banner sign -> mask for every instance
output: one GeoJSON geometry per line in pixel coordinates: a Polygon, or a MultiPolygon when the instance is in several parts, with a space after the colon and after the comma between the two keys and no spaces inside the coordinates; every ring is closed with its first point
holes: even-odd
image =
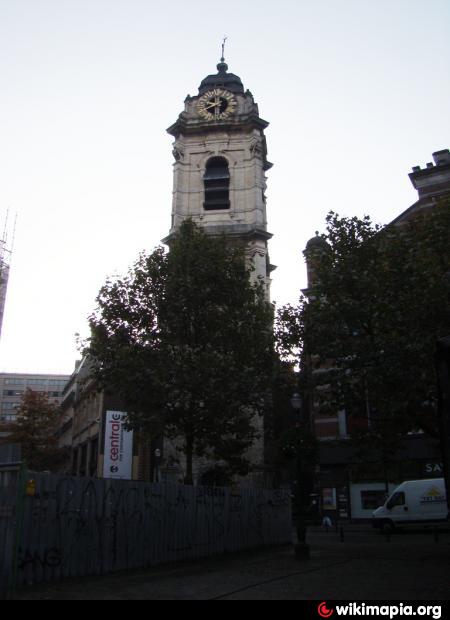
{"type": "Polygon", "coordinates": [[[133,451],[133,432],[126,430],[125,425],[127,416],[125,412],[111,411],[106,411],[105,436],[105,446],[103,476],[104,478],[113,479],[119,479],[132,480],[133,451]]]}

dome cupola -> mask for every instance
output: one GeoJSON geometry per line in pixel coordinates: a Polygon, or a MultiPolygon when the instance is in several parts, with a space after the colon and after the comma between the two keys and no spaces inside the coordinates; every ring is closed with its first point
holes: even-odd
{"type": "Polygon", "coordinates": [[[244,87],[240,78],[236,75],[228,72],[228,67],[223,58],[217,66],[218,73],[216,74],[208,75],[201,83],[199,89],[199,95],[201,95],[216,88],[221,88],[226,90],[235,94],[244,94],[244,87]]]}

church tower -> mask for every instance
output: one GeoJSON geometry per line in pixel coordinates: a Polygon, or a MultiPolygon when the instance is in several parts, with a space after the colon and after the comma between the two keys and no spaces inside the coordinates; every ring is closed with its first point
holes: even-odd
{"type": "Polygon", "coordinates": [[[245,91],[240,78],[229,71],[223,57],[217,67],[218,73],[206,77],[200,84],[198,95],[186,97],[184,110],[167,132],[174,137],[173,154],[175,158],[171,231],[165,242],[170,242],[170,238],[185,219],[190,218],[209,233],[214,235],[223,234],[245,245],[247,258],[254,266],[253,278],[261,280],[265,284],[268,300],[270,296],[270,273],[275,268],[269,264],[268,241],[272,236],[267,230],[266,201],[266,173],[273,165],[267,161],[267,149],[264,131],[269,124],[259,116],[258,107],[250,91],[245,91]]]}

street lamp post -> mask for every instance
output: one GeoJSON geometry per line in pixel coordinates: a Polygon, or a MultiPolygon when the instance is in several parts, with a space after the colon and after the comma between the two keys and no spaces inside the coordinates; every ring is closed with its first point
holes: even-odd
{"type": "Polygon", "coordinates": [[[296,392],[292,397],[291,400],[291,405],[294,410],[298,413],[299,413],[302,407],[303,401],[302,397],[296,392]]]}
{"type": "MultiPolygon", "coordinates": [[[[309,546],[306,542],[305,487],[304,474],[302,464],[302,454],[297,446],[296,465],[296,479],[294,489],[294,515],[297,540],[294,547],[296,558],[302,560],[310,558],[310,550],[309,546]]],[[[303,404],[303,400],[300,394],[296,392],[291,399],[291,405],[297,416],[296,427],[300,431],[301,412],[303,404]]]]}
{"type": "Polygon", "coordinates": [[[154,450],[154,482],[158,483],[159,481],[159,467],[161,462],[162,452],[159,448],[158,448],[154,450]]]}

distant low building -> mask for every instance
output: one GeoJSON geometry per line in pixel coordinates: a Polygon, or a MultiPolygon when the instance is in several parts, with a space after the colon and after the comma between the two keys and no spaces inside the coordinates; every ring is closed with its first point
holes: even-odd
{"type": "Polygon", "coordinates": [[[63,391],[70,377],[69,375],[53,374],[31,374],[9,373],[0,373],[0,436],[7,434],[7,430],[8,426],[16,421],[17,415],[17,411],[20,406],[23,396],[28,389],[46,395],[52,404],[59,406],[62,400],[63,391]]]}

